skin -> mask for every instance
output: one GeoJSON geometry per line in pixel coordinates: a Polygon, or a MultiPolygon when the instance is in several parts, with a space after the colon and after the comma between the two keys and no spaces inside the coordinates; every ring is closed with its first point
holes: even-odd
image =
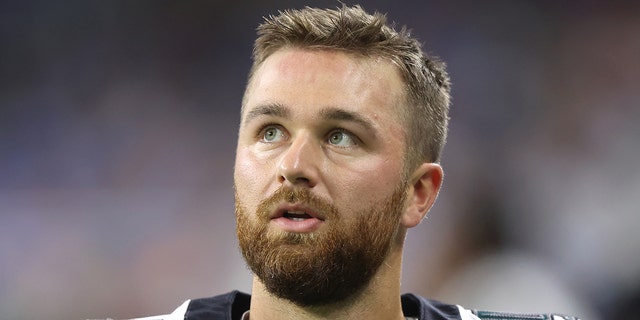
{"type": "MultiPolygon", "coordinates": [[[[343,214],[346,224],[365,217],[354,216],[381,199],[386,199],[405,178],[403,174],[406,126],[400,118],[398,109],[404,100],[403,84],[399,74],[392,63],[384,59],[361,57],[338,51],[283,48],[270,55],[257,70],[247,88],[240,127],[234,176],[237,195],[249,212],[254,212],[260,202],[271,195],[282,185],[298,188],[309,188],[313,194],[329,201],[343,214]]],[[[409,173],[406,191],[408,195],[400,220],[398,238],[382,266],[361,294],[339,305],[303,308],[269,294],[258,278],[254,276],[251,308],[251,320],[281,319],[403,319],[400,302],[400,278],[403,242],[406,229],[418,225],[436,199],[442,180],[442,168],[436,163],[421,163],[409,173]]],[[[322,232],[328,225],[321,222],[306,232],[322,232]]],[[[268,227],[277,230],[284,227],[272,221],[268,227]]]]}

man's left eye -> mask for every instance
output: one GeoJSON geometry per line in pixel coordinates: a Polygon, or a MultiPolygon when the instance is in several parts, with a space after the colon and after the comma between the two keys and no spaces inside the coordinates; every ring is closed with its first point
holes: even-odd
{"type": "Polygon", "coordinates": [[[329,135],[328,142],[332,145],[334,145],[340,147],[349,147],[357,144],[354,138],[349,134],[343,131],[334,131],[329,135]]]}

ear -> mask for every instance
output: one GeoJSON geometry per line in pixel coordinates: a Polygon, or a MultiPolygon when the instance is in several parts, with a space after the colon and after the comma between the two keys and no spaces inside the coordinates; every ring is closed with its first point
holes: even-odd
{"type": "Polygon", "coordinates": [[[410,183],[407,194],[407,206],[401,220],[401,224],[406,228],[411,228],[416,226],[421,222],[435,202],[443,180],[443,171],[441,166],[436,163],[422,163],[413,173],[410,178],[410,183]]]}

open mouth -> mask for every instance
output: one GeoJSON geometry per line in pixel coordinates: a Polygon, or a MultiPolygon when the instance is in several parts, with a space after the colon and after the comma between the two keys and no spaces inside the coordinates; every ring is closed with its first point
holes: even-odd
{"type": "Polygon", "coordinates": [[[302,233],[314,232],[322,226],[324,222],[324,217],[320,214],[318,214],[312,209],[302,205],[293,205],[285,204],[275,211],[270,220],[281,229],[289,232],[302,233]]]}
{"type": "Polygon", "coordinates": [[[293,221],[303,221],[307,219],[314,218],[305,212],[301,211],[288,211],[283,214],[283,217],[293,221]]]}

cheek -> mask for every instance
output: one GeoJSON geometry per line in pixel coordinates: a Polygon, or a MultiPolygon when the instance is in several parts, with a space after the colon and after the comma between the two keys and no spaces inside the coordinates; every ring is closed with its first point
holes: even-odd
{"type": "Polygon", "coordinates": [[[342,172],[336,175],[333,198],[344,205],[345,210],[356,212],[368,207],[392,195],[402,178],[402,166],[396,161],[381,161],[377,163],[362,164],[353,168],[358,169],[342,172]]]}
{"type": "Polygon", "coordinates": [[[234,178],[239,179],[250,181],[254,181],[262,175],[265,175],[271,163],[267,160],[256,157],[255,153],[249,147],[237,148],[236,154],[234,172],[234,178]]]}
{"type": "Polygon", "coordinates": [[[266,185],[267,173],[268,171],[263,163],[255,160],[247,150],[238,150],[236,154],[236,159],[234,169],[234,183],[237,195],[244,205],[251,207],[255,206],[253,199],[257,197],[261,193],[260,190],[264,189],[266,185]]]}
{"type": "Polygon", "coordinates": [[[234,168],[234,181],[236,185],[243,184],[246,179],[249,172],[253,172],[255,165],[250,162],[246,160],[246,156],[244,156],[239,150],[236,155],[235,163],[234,168]]]}

